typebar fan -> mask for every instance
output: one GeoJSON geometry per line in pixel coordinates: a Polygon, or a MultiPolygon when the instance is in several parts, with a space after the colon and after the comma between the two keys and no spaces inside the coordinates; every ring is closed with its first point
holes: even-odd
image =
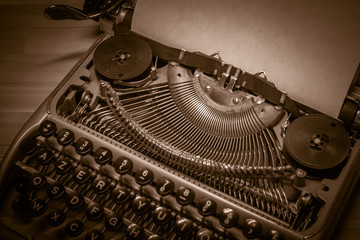
{"type": "Polygon", "coordinates": [[[187,69],[176,64],[167,64],[167,82],[126,91],[120,94],[113,89],[109,83],[104,81],[100,84],[111,110],[132,138],[154,154],[168,161],[170,165],[198,173],[205,172],[210,173],[214,176],[244,177],[249,178],[283,177],[287,170],[291,168],[285,161],[276,136],[271,128],[283,117],[283,111],[263,101],[258,102],[244,93],[234,93],[217,85],[211,78],[201,74],[193,74],[187,69]]]}

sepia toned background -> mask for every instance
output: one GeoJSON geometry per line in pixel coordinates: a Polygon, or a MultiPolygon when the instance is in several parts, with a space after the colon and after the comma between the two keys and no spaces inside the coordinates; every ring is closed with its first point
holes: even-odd
{"type": "MultiPolygon", "coordinates": [[[[44,8],[54,3],[70,5],[81,8],[83,1],[67,0],[38,0],[34,1],[18,0],[0,0],[0,159],[3,157],[12,140],[22,125],[75,64],[100,34],[98,23],[91,21],[53,21],[45,19],[42,12],[44,8]]],[[[335,233],[334,240],[351,240],[360,239],[360,184],[358,183],[356,188],[348,203],[344,212],[339,218],[339,224],[333,227],[335,233]]]]}

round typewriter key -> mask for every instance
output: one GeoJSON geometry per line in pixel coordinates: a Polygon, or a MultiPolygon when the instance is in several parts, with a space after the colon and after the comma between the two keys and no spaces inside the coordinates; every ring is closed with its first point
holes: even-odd
{"type": "Polygon", "coordinates": [[[30,178],[30,182],[31,182],[34,189],[38,190],[42,188],[46,185],[47,181],[45,176],[43,174],[39,173],[35,173],[33,174],[32,174],[30,178]]]}
{"type": "Polygon", "coordinates": [[[125,157],[119,157],[116,161],[114,165],[115,171],[122,175],[129,173],[132,169],[133,168],[133,164],[131,160],[125,157]]]}
{"type": "Polygon", "coordinates": [[[207,198],[201,198],[197,205],[198,211],[201,215],[206,216],[208,216],[214,214],[216,210],[217,206],[216,202],[214,200],[207,198]]]}
{"type": "Polygon", "coordinates": [[[193,222],[190,220],[184,217],[177,219],[175,223],[175,229],[176,233],[183,236],[188,235],[193,231],[194,227],[193,222]]]}
{"type": "Polygon", "coordinates": [[[47,190],[47,195],[48,193],[49,198],[54,199],[58,199],[64,195],[65,191],[65,190],[64,186],[57,182],[55,182],[50,185],[47,190]]]}
{"type": "Polygon", "coordinates": [[[50,137],[51,136],[55,133],[56,129],[56,124],[53,122],[49,120],[44,120],[40,125],[39,127],[39,131],[40,135],[46,138],[50,137]]]}
{"type": "Polygon", "coordinates": [[[104,147],[101,147],[97,149],[94,154],[94,158],[97,163],[101,165],[103,165],[111,161],[112,157],[112,152],[108,149],[104,147]]]}
{"type": "Polygon", "coordinates": [[[80,167],[76,168],[74,172],[73,173],[73,179],[76,183],[80,184],[84,183],[89,180],[91,174],[90,174],[89,170],[85,167],[78,166],[80,167]]]}
{"type": "Polygon", "coordinates": [[[103,207],[98,204],[98,203],[93,202],[89,204],[86,210],[86,214],[89,220],[91,220],[95,221],[102,217],[102,216],[104,213],[103,207]]]}
{"type": "Polygon", "coordinates": [[[164,195],[168,195],[171,194],[174,188],[174,183],[170,178],[166,177],[162,177],[158,179],[156,183],[156,189],[157,193],[164,196],[164,195]]]}
{"type": "Polygon", "coordinates": [[[62,129],[58,132],[57,136],[57,140],[60,145],[65,146],[71,143],[74,139],[74,134],[71,130],[67,129],[62,129]]]}
{"type": "Polygon", "coordinates": [[[72,163],[70,159],[66,158],[60,158],[55,162],[54,166],[54,170],[59,174],[62,175],[66,173],[71,169],[72,163]]]}
{"type": "Polygon", "coordinates": [[[25,194],[30,192],[32,188],[32,184],[27,176],[26,176],[23,175],[16,179],[16,183],[15,188],[18,193],[22,193],[25,194]]]}
{"type": "Polygon", "coordinates": [[[208,229],[204,228],[203,228],[198,231],[195,239],[198,240],[213,240],[217,239],[212,231],[208,229]]]}
{"type": "Polygon", "coordinates": [[[153,212],[153,217],[155,222],[160,225],[166,224],[170,221],[172,216],[171,215],[171,211],[168,209],[164,207],[157,207],[153,212]]]}
{"type": "Polygon", "coordinates": [[[66,229],[67,234],[72,237],[76,237],[82,233],[84,229],[84,225],[82,221],[78,219],[71,219],[66,226],[65,231],[66,229]]]}
{"type": "Polygon", "coordinates": [[[78,154],[84,156],[91,152],[93,148],[93,143],[89,140],[85,138],[80,138],[77,142],[75,146],[75,149],[78,154]]]}
{"type": "Polygon", "coordinates": [[[92,186],[93,191],[98,194],[102,194],[106,192],[109,189],[110,183],[105,177],[99,177],[94,180],[92,186]]]}
{"type": "Polygon", "coordinates": [[[74,192],[75,193],[70,193],[67,197],[67,204],[70,209],[75,210],[81,207],[85,202],[83,196],[78,193],[74,192]]]}
{"type": "Polygon", "coordinates": [[[243,227],[243,233],[246,237],[251,239],[254,238],[258,237],[261,233],[261,231],[262,227],[261,227],[260,223],[253,219],[247,219],[244,224],[243,227]]]}
{"type": "Polygon", "coordinates": [[[29,208],[30,213],[34,216],[40,216],[46,211],[47,207],[47,205],[45,201],[44,200],[35,198],[31,202],[29,208]]]}
{"type": "Polygon", "coordinates": [[[229,208],[225,208],[221,211],[219,219],[221,225],[226,228],[236,227],[238,225],[239,217],[239,216],[233,209],[229,208]]]}
{"type": "Polygon", "coordinates": [[[18,197],[14,199],[11,205],[14,211],[20,214],[25,214],[29,208],[30,204],[30,199],[28,195],[19,195],[18,197]]]}
{"type": "Polygon", "coordinates": [[[194,199],[195,198],[195,194],[193,190],[189,188],[183,186],[179,188],[176,194],[176,200],[179,204],[183,205],[187,205],[191,203],[194,199]]]}
{"type": "Polygon", "coordinates": [[[117,204],[121,204],[126,202],[130,197],[131,192],[126,187],[122,186],[115,188],[112,192],[112,200],[116,202],[117,204]]]}
{"type": "Polygon", "coordinates": [[[143,186],[148,184],[151,183],[154,177],[154,176],[153,172],[150,169],[142,167],[138,169],[135,176],[135,180],[138,184],[143,186]]]}
{"type": "Polygon", "coordinates": [[[113,212],[106,217],[105,224],[106,228],[110,231],[116,231],[120,230],[121,226],[122,226],[123,220],[121,216],[120,215],[113,212]]]}
{"type": "Polygon", "coordinates": [[[103,240],[104,238],[104,236],[102,232],[96,229],[91,229],[90,231],[86,233],[85,238],[85,240],[95,240],[93,239],[99,240],[103,240]]]}
{"type": "Polygon", "coordinates": [[[37,148],[37,143],[35,139],[31,138],[26,138],[21,141],[19,148],[22,154],[23,154],[27,156],[32,154],[37,148]]]}
{"type": "Polygon", "coordinates": [[[55,208],[56,209],[50,209],[50,210],[47,216],[47,220],[50,225],[54,226],[58,226],[63,223],[66,217],[66,216],[64,212],[60,210],[55,208]]]}
{"type": "Polygon", "coordinates": [[[35,158],[40,165],[45,165],[49,163],[53,158],[53,152],[51,150],[44,148],[42,148],[36,153],[35,158]]]}
{"type": "Polygon", "coordinates": [[[284,237],[276,230],[270,230],[268,233],[267,235],[266,233],[265,240],[284,240],[284,237]]]}
{"type": "Polygon", "coordinates": [[[138,196],[133,200],[132,204],[132,208],[134,212],[135,213],[139,215],[146,213],[149,210],[151,202],[149,199],[143,196],[138,196]]]}
{"type": "Polygon", "coordinates": [[[144,233],[144,229],[140,226],[134,223],[133,223],[129,225],[127,229],[127,237],[130,239],[135,240],[139,240],[143,238],[144,233]]]}

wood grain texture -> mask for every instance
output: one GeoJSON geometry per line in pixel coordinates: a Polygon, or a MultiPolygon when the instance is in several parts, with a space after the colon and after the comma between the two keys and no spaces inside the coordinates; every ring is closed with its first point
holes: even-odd
{"type": "MultiPolygon", "coordinates": [[[[50,92],[62,79],[96,39],[99,33],[98,24],[91,21],[51,21],[44,18],[42,12],[45,7],[60,2],[74,6],[81,7],[80,1],[71,0],[63,1],[52,1],[48,0],[26,1],[0,0],[0,134],[0,160],[4,155],[6,150],[20,128],[50,92]]],[[[358,183],[344,212],[339,217],[339,224],[333,228],[335,233],[333,240],[351,240],[360,239],[360,184],[358,183]]]]}

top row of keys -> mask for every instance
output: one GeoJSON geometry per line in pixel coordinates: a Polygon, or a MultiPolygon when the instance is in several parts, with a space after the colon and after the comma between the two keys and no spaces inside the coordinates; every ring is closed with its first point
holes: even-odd
{"type": "MultiPolygon", "coordinates": [[[[75,138],[75,134],[71,130],[67,129],[61,129],[58,133],[56,138],[58,143],[63,146],[66,146],[73,142],[75,138]]],[[[94,154],[95,161],[99,164],[104,165],[112,159],[112,154],[110,150],[104,147],[99,147],[94,154]]],[[[91,141],[85,138],[80,138],[75,145],[75,149],[77,153],[84,156],[91,152],[93,149],[93,145],[91,141]]],[[[48,138],[55,134],[56,130],[56,124],[49,120],[44,120],[39,127],[39,132],[42,137],[48,138]]]]}

